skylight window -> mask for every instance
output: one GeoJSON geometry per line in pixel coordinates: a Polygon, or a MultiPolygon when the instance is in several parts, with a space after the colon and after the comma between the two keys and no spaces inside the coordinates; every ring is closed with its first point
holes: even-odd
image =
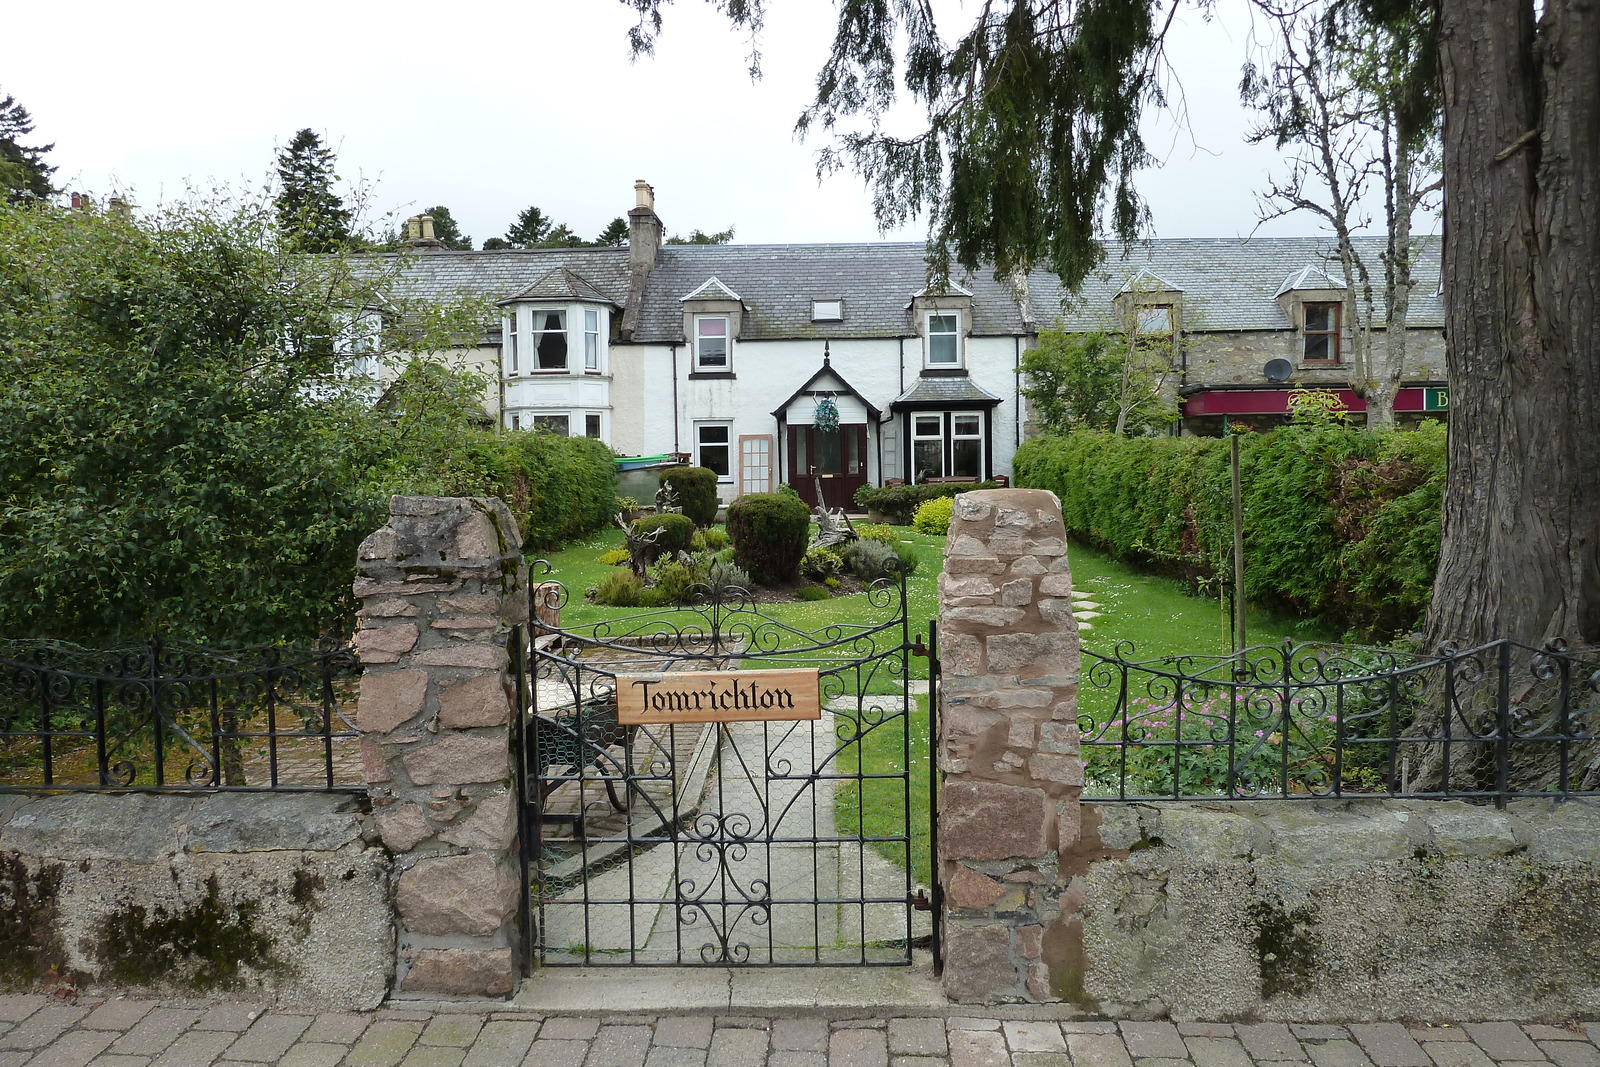
{"type": "Polygon", "coordinates": [[[812,307],[811,320],[815,322],[836,322],[844,320],[842,300],[834,300],[812,300],[812,307]]]}

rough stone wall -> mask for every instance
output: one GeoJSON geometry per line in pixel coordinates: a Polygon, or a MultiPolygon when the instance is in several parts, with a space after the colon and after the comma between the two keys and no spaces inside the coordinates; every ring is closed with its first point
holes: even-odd
{"type": "MultiPolygon", "coordinates": [[[[1221,331],[1190,334],[1187,364],[1187,383],[1198,385],[1266,384],[1262,368],[1272,358],[1285,358],[1296,367],[1291,384],[1326,388],[1349,387],[1353,369],[1348,329],[1342,339],[1344,363],[1332,365],[1302,363],[1303,345],[1301,334],[1296,331],[1221,331]]],[[[1407,355],[1403,378],[1408,379],[1444,379],[1444,347],[1442,331],[1435,329],[1413,329],[1408,333],[1407,355]]],[[[1383,344],[1383,331],[1374,331],[1373,342],[1375,349],[1383,344]]]]}
{"type": "Polygon", "coordinates": [[[136,794],[0,797],[0,987],[24,987],[50,977],[95,990],[158,996],[234,997],[311,1008],[371,1009],[382,1002],[392,976],[394,953],[389,857],[382,849],[363,841],[359,798],[322,794],[221,794],[195,796],[136,794]]]}
{"type": "Polygon", "coordinates": [[[356,717],[362,733],[363,770],[381,838],[395,856],[398,952],[395,988],[400,993],[503,996],[513,991],[519,951],[520,874],[515,852],[518,812],[509,733],[514,702],[507,644],[512,625],[528,620],[527,575],[513,518],[499,499],[394,497],[388,523],[361,543],[355,594],[363,600],[356,643],[364,668],[356,717]]]}
{"type": "Polygon", "coordinates": [[[957,1001],[1058,1000],[1076,968],[1074,939],[1061,905],[1066,886],[1058,857],[1077,843],[1082,770],[1076,721],[1079,645],[1070,600],[1071,583],[1059,503],[1053,493],[1010,488],[957,495],[939,585],[942,694],[939,760],[946,777],[939,800],[939,872],[945,891],[945,993],[957,1001]]]}
{"type": "Polygon", "coordinates": [[[1505,812],[1456,801],[1274,802],[1084,806],[1084,837],[1068,863],[1084,875],[1084,974],[1079,1006],[1117,1016],[1222,1019],[1446,1021],[1463,1018],[1550,1021],[1593,1017],[1600,1009],[1600,807],[1589,801],[1514,801],[1505,812]]]}

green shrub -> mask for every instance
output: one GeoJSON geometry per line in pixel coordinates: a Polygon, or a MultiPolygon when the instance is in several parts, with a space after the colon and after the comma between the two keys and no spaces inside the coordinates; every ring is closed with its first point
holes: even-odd
{"type": "Polygon", "coordinates": [[[829,547],[813,546],[808,548],[801,561],[799,569],[801,576],[817,582],[840,573],[843,568],[843,562],[839,554],[829,547]]]}
{"type": "Polygon", "coordinates": [[[895,548],[875,540],[857,540],[846,545],[842,553],[843,559],[850,572],[863,581],[873,581],[888,575],[891,569],[890,561],[897,558],[895,548]]]}
{"type": "Polygon", "coordinates": [[[995,482],[975,483],[944,483],[928,485],[879,487],[863,486],[857,490],[854,496],[857,505],[866,510],[881,512],[895,525],[911,525],[916,508],[928,500],[953,496],[961,492],[998,488],[995,482]]]}
{"type": "MultiPolygon", "coordinates": [[[[1249,597],[1358,633],[1363,639],[1382,639],[1417,628],[1426,610],[1438,554],[1444,469],[1444,426],[1429,421],[1412,430],[1381,433],[1334,427],[1290,427],[1241,437],[1241,471],[1246,527],[1246,592],[1249,597]]],[[[1084,432],[1061,437],[1038,437],[1025,442],[1014,461],[1018,485],[1052,490],[1060,497],[1068,535],[1106,549],[1113,556],[1193,579],[1231,576],[1231,494],[1227,441],[1195,438],[1123,438],[1084,432]]]]}
{"type": "Polygon", "coordinates": [[[507,503],[524,538],[523,550],[536,551],[552,548],[611,523],[618,510],[613,452],[597,440],[530,431],[515,432],[475,431],[461,454],[451,459],[452,468],[440,474],[436,491],[449,495],[496,495],[507,503]]]}
{"type": "Polygon", "coordinates": [[[947,535],[953,511],[953,496],[930,499],[919,505],[914,514],[912,524],[919,532],[932,535],[947,535]]]}
{"type": "Polygon", "coordinates": [[[756,581],[768,584],[794,582],[801,561],[805,553],[810,522],[810,512],[798,497],[774,493],[748,495],[735,501],[728,506],[727,530],[732,542],[735,562],[748,571],[756,581]]]}
{"type": "Polygon", "coordinates": [[[633,607],[640,606],[646,598],[647,591],[643,582],[629,570],[615,570],[605,575],[598,585],[588,590],[587,597],[598,605],[620,607],[633,607]]]}
{"type": "Polygon", "coordinates": [[[664,558],[651,567],[646,576],[655,584],[650,590],[649,604],[660,606],[674,605],[681,602],[698,579],[695,570],[673,559],[664,558]]]}
{"type": "Polygon", "coordinates": [[[703,467],[680,467],[664,470],[660,477],[661,482],[671,486],[676,493],[684,514],[698,527],[708,527],[714,522],[719,505],[717,490],[718,477],[715,471],[703,467]]]}
{"type": "Polygon", "coordinates": [[[893,527],[887,524],[859,523],[854,525],[855,531],[860,539],[877,541],[892,545],[898,543],[900,539],[893,527]]]}
{"type": "Polygon", "coordinates": [[[626,565],[631,557],[626,549],[618,548],[601,553],[597,560],[601,564],[609,566],[626,565]]]}
{"type": "Polygon", "coordinates": [[[752,584],[749,573],[730,561],[715,557],[706,570],[703,580],[715,596],[725,596],[728,590],[734,588],[748,590],[752,584]]]}
{"type": "Polygon", "coordinates": [[[800,499],[799,492],[788,483],[779,483],[775,491],[777,494],[800,499]]]}
{"type": "Polygon", "coordinates": [[[646,535],[660,528],[663,532],[650,548],[649,556],[652,562],[664,556],[675,555],[678,551],[687,551],[695,530],[694,524],[687,516],[675,513],[666,513],[661,515],[648,516],[635,521],[633,528],[638,534],[646,535]]]}
{"type": "Polygon", "coordinates": [[[841,586],[840,578],[831,576],[823,580],[823,585],[830,590],[836,590],[841,586]]]}
{"type": "Polygon", "coordinates": [[[708,551],[718,552],[728,547],[729,539],[725,531],[716,527],[708,527],[701,533],[708,551]]]}
{"type": "Polygon", "coordinates": [[[830,599],[832,595],[828,589],[822,586],[813,585],[802,587],[796,590],[796,595],[800,600],[810,602],[830,599]]]}

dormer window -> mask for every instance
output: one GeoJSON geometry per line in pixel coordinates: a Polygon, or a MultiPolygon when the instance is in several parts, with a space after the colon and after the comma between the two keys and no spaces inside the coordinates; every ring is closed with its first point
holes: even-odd
{"type": "Polygon", "coordinates": [[[727,316],[717,315],[699,315],[694,317],[695,335],[695,365],[697,370],[718,372],[730,370],[729,349],[729,320],[727,316]]]}
{"type": "Polygon", "coordinates": [[[568,366],[568,343],[566,331],[566,311],[551,309],[534,309],[532,313],[532,323],[531,340],[536,353],[538,369],[544,371],[566,371],[568,366]]]}
{"type": "Polygon", "coordinates": [[[838,322],[843,321],[843,307],[842,300],[812,300],[811,322],[838,322]]]}
{"type": "Polygon", "coordinates": [[[1341,306],[1337,303],[1306,303],[1304,307],[1303,358],[1305,362],[1339,363],[1340,359],[1341,306]]]}
{"type": "Polygon", "coordinates": [[[955,368],[961,365],[960,314],[952,311],[934,311],[926,314],[926,363],[929,368],[955,368]]]}
{"type": "Polygon", "coordinates": [[[1140,305],[1137,314],[1137,332],[1142,337],[1170,337],[1173,332],[1173,309],[1171,305],[1164,304],[1140,305]]]}

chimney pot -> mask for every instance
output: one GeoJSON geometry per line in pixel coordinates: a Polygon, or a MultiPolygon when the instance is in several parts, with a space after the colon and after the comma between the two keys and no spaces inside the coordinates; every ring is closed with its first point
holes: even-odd
{"type": "Polygon", "coordinates": [[[654,210],[654,197],[653,188],[643,179],[635,181],[636,203],[636,209],[654,210]]]}
{"type": "Polygon", "coordinates": [[[434,225],[434,219],[428,215],[421,215],[419,219],[421,233],[420,235],[423,240],[436,240],[434,225]]]}
{"type": "Polygon", "coordinates": [[[406,220],[405,229],[405,235],[407,240],[418,240],[421,236],[421,224],[420,217],[416,216],[411,216],[406,220]]]}

